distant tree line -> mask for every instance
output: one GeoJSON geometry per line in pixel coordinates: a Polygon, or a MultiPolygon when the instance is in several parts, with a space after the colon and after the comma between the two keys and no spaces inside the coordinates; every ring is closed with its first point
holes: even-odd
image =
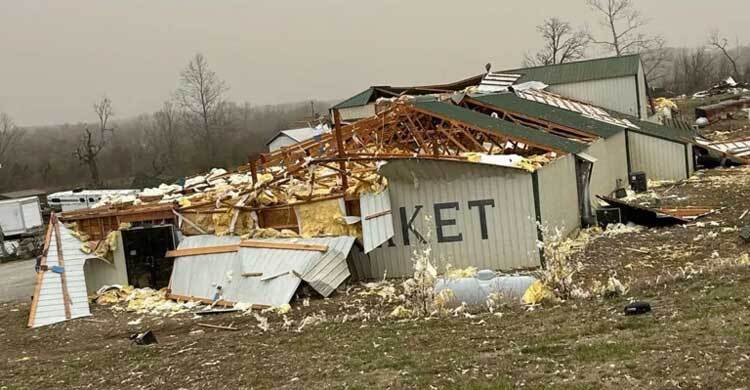
{"type": "Polygon", "coordinates": [[[569,22],[551,16],[536,27],[543,41],[542,47],[535,52],[525,54],[523,66],[533,66],[559,64],[584,59],[595,55],[618,56],[640,53],[644,66],[644,71],[651,87],[657,87],[668,95],[688,94],[705,89],[731,75],[737,81],[750,81],[750,48],[743,47],[738,40],[732,41],[716,29],[709,32],[705,44],[699,47],[678,49],[668,47],[664,37],[645,32],[650,20],[635,7],[633,0],[585,0],[601,28],[599,33],[592,33],[588,27],[574,27],[569,22]]]}
{"type": "MultiPolygon", "coordinates": [[[[310,101],[286,104],[260,106],[229,101],[224,97],[229,86],[211,70],[205,57],[198,53],[180,74],[180,86],[157,112],[130,118],[117,118],[116,103],[106,96],[93,103],[92,122],[23,128],[16,125],[9,114],[0,113],[0,190],[8,191],[30,188],[41,188],[51,191],[78,187],[97,188],[140,188],[173,181],[191,174],[202,172],[214,167],[231,167],[247,162],[250,155],[267,151],[266,142],[280,130],[297,127],[305,127],[313,118],[310,101]]],[[[325,114],[331,102],[314,101],[312,108],[317,114],[325,114]]]]}

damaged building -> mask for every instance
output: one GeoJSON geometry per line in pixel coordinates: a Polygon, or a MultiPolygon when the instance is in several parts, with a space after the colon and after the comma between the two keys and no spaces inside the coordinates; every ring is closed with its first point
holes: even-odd
{"type": "MultiPolygon", "coordinates": [[[[367,279],[406,276],[413,272],[411,257],[416,249],[427,246],[438,264],[508,271],[543,268],[545,255],[538,248],[547,231],[561,230],[563,236],[595,223],[599,200],[627,187],[630,174],[639,171],[656,180],[679,180],[693,173],[693,141],[685,132],[644,121],[640,83],[642,67],[637,56],[618,60],[579,63],[579,68],[601,67],[595,80],[584,77],[533,80],[488,73],[450,84],[402,88],[372,87],[332,108],[333,130],[275,150],[231,171],[220,169],[185,179],[184,185],[168,184],[142,191],[137,197],[112,198],[103,207],[65,212],[58,218],[78,241],[87,260],[82,263],[87,293],[112,284],[165,288],[169,297],[175,300],[275,306],[288,302],[303,282],[323,297],[332,293],[346,278],[367,279]],[[575,93],[566,97],[555,85],[571,88],[578,82],[580,91],[613,88],[626,78],[634,83],[624,114],[616,111],[616,104],[596,104],[575,93]]],[[[42,285],[59,276],[50,274],[49,268],[40,270],[42,285]]],[[[571,64],[564,74],[586,74],[571,64]]],[[[41,261],[58,266],[47,252],[41,261]]]]}

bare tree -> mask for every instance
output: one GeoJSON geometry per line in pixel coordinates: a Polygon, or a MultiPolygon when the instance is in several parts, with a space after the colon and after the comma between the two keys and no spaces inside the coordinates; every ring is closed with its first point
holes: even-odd
{"type": "Polygon", "coordinates": [[[175,104],[172,100],[168,100],[163,103],[162,109],[153,114],[153,126],[148,132],[148,137],[151,138],[151,146],[156,150],[153,150],[154,157],[152,163],[154,169],[158,174],[169,168],[174,168],[178,160],[178,150],[180,139],[178,119],[179,121],[179,113],[175,104]]]}
{"type": "Polygon", "coordinates": [[[710,85],[714,67],[713,58],[706,47],[700,47],[692,50],[684,49],[676,56],[674,78],[673,83],[679,92],[684,93],[690,93],[697,90],[701,90],[706,88],[710,85]]]}
{"type": "Polygon", "coordinates": [[[719,30],[715,29],[709,35],[709,44],[719,50],[727,61],[731,64],[733,72],[733,77],[739,77],[740,73],[738,67],[738,62],[740,58],[739,44],[736,44],[735,53],[733,56],[730,52],[728,40],[727,38],[721,36],[719,30]]]}
{"type": "Polygon", "coordinates": [[[103,186],[98,166],[97,157],[107,144],[108,140],[107,133],[112,134],[115,129],[108,127],[109,121],[114,114],[111,100],[107,96],[92,105],[99,121],[97,130],[92,131],[88,126],[85,126],[78,143],[76,149],[73,154],[81,163],[86,165],[89,168],[91,183],[98,188],[103,186]]]}
{"type": "Polygon", "coordinates": [[[560,64],[585,58],[586,50],[591,40],[589,33],[583,30],[576,31],[570,24],[555,17],[546,19],[542,24],[537,26],[537,30],[541,35],[544,41],[544,46],[534,55],[526,55],[524,61],[524,66],[530,66],[560,64]]]}
{"type": "Polygon", "coordinates": [[[224,119],[224,94],[228,89],[227,85],[209,67],[207,61],[203,55],[198,52],[181,73],[181,85],[177,92],[177,96],[179,101],[192,123],[192,128],[197,132],[200,143],[204,145],[208,160],[214,156],[215,150],[215,132],[224,119]]]}
{"type": "Polygon", "coordinates": [[[608,51],[618,56],[640,53],[644,53],[643,60],[647,79],[651,82],[654,78],[654,72],[662,68],[666,60],[665,41],[663,37],[656,35],[649,35],[643,32],[643,28],[650,22],[635,7],[632,0],[586,0],[589,7],[599,14],[601,24],[608,32],[608,38],[599,40],[592,38],[592,42],[603,47],[608,51]]]}
{"type": "Polygon", "coordinates": [[[3,112],[0,112],[0,168],[2,168],[8,153],[19,141],[23,135],[23,131],[17,127],[12,118],[7,114],[3,112]]]}

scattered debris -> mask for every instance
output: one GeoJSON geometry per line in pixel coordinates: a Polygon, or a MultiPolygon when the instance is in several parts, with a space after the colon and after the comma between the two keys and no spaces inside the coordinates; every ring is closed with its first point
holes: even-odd
{"type": "Polygon", "coordinates": [[[240,329],[232,326],[225,326],[217,325],[202,323],[198,323],[195,325],[207,328],[223,330],[234,331],[236,331],[240,329]]]}
{"type": "Polygon", "coordinates": [[[131,335],[130,339],[137,345],[149,345],[158,343],[157,339],[151,330],[147,330],[146,332],[131,335]]]}
{"type": "Polygon", "coordinates": [[[650,312],[651,310],[651,305],[647,302],[643,302],[637,301],[639,302],[634,302],[627,305],[624,310],[625,315],[638,315],[650,312]]]}

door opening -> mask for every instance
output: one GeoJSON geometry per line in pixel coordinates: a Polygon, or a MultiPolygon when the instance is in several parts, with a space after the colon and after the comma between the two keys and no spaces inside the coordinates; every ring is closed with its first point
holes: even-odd
{"type": "Polygon", "coordinates": [[[576,182],[577,186],[579,208],[581,219],[581,223],[582,227],[588,227],[595,224],[595,220],[592,209],[590,191],[590,186],[591,176],[595,159],[592,157],[587,159],[577,154],[575,161],[576,182]]]}
{"type": "Polygon", "coordinates": [[[127,269],[128,283],[137,288],[149,287],[159,289],[168,286],[173,266],[173,259],[168,259],[164,257],[167,251],[175,249],[175,239],[173,225],[156,225],[136,227],[122,231],[122,237],[127,269]]]}

